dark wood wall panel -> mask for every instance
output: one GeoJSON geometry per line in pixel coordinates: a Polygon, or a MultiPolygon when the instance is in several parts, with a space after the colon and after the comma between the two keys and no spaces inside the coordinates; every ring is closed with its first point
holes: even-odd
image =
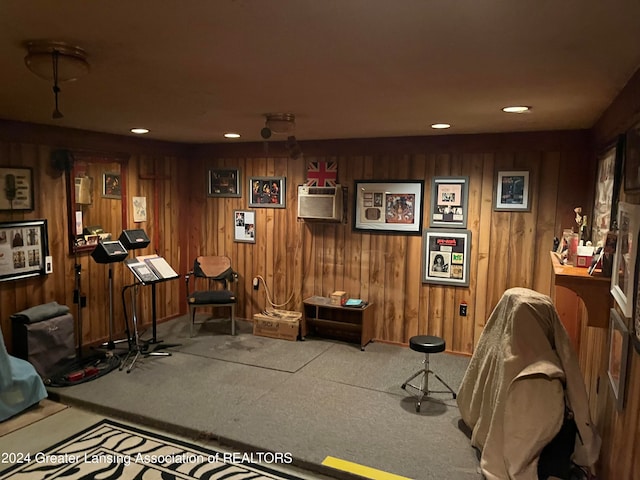
{"type": "Polygon", "coordinates": [[[256,208],[256,244],[237,244],[232,239],[233,209],[248,208],[248,195],[234,199],[206,198],[200,229],[208,233],[200,238],[202,249],[210,253],[229,253],[240,273],[239,296],[239,315],[248,318],[269,306],[262,283],[257,293],[252,288],[251,278],[259,275],[265,280],[271,300],[281,308],[300,311],[303,298],[313,295],[328,296],[333,290],[346,290],[350,296],[364,298],[375,304],[374,335],[376,339],[405,345],[413,334],[426,333],[444,336],[450,351],[471,354],[489,314],[505,290],[513,286],[525,286],[550,294],[550,268],[548,253],[561,226],[570,227],[561,217],[573,221],[573,207],[591,204],[591,192],[575,183],[575,176],[560,176],[568,171],[581,170],[583,176],[594,175],[587,136],[577,144],[575,132],[567,132],[566,138],[553,134],[556,142],[552,150],[539,150],[539,137],[517,142],[508,135],[503,138],[513,149],[491,145],[494,138],[476,152],[450,144],[432,149],[428,138],[405,143],[395,152],[388,148],[380,155],[374,154],[376,139],[360,153],[335,154],[343,144],[327,142],[322,153],[320,146],[315,146],[314,154],[296,160],[285,157],[266,157],[256,145],[254,157],[249,146],[239,146],[235,158],[232,148],[196,154],[207,165],[203,168],[237,167],[243,172],[245,187],[249,176],[285,176],[287,184],[287,209],[256,208]],[[353,230],[354,181],[362,179],[380,180],[421,179],[425,181],[423,225],[427,226],[432,177],[464,174],[469,177],[469,229],[472,233],[470,286],[464,288],[422,284],[422,239],[418,236],[376,234],[353,230]],[[339,182],[348,188],[346,222],[340,224],[301,222],[296,217],[296,187],[306,180],[306,161],[337,161],[339,182]],[[497,169],[524,169],[530,172],[531,211],[527,212],[493,212],[495,178],[497,169]],[[468,317],[459,316],[460,302],[468,303],[468,317]]]}

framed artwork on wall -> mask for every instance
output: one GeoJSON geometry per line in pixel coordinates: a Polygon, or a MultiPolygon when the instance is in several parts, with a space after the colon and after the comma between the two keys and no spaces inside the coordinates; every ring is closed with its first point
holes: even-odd
{"type": "Polygon", "coordinates": [[[529,171],[498,171],[495,193],[494,211],[530,211],[529,185],[529,171]]]}
{"type": "MultiPolygon", "coordinates": [[[[636,352],[640,354],[640,281],[639,279],[640,275],[636,275],[634,280],[633,299],[633,316],[631,322],[631,330],[630,335],[632,343],[636,352]]],[[[636,259],[635,270],[636,272],[640,271],[640,256],[636,251],[636,259]]]]}
{"type": "Polygon", "coordinates": [[[16,280],[41,275],[45,275],[48,269],[46,264],[48,253],[47,220],[34,220],[32,221],[10,222],[0,223],[0,281],[16,280]]]}
{"type": "Polygon", "coordinates": [[[640,191],[640,123],[637,123],[626,132],[626,136],[624,144],[624,189],[626,193],[640,191]]]}
{"type": "Polygon", "coordinates": [[[468,184],[468,177],[434,177],[432,183],[430,217],[430,227],[466,228],[467,224],[468,184]]]}
{"type": "Polygon", "coordinates": [[[208,172],[208,188],[207,195],[210,197],[241,197],[241,185],[240,181],[241,173],[239,169],[210,169],[208,172]]]}
{"type": "Polygon", "coordinates": [[[419,235],[422,231],[422,221],[424,181],[403,180],[383,181],[355,180],[355,204],[353,220],[353,230],[381,233],[397,233],[411,235],[419,235]]]}
{"type": "Polygon", "coordinates": [[[618,233],[613,263],[611,279],[611,294],[620,308],[623,315],[627,318],[632,317],[633,303],[633,290],[635,282],[635,272],[637,249],[637,239],[640,228],[640,206],[619,201],[618,208],[618,233]]]}
{"type": "Polygon", "coordinates": [[[249,193],[250,191],[249,207],[284,208],[285,208],[285,177],[251,177],[249,180],[249,193]]]}
{"type": "Polygon", "coordinates": [[[120,173],[107,172],[103,174],[102,194],[102,198],[121,199],[121,194],[122,194],[120,173]]]}
{"type": "Polygon", "coordinates": [[[597,175],[595,191],[591,238],[593,245],[597,246],[600,241],[603,246],[607,234],[611,228],[611,224],[613,203],[613,196],[615,173],[616,155],[617,147],[614,145],[601,154],[598,159],[597,175]]]}
{"type": "Polygon", "coordinates": [[[423,236],[423,249],[422,282],[434,284],[460,286],[469,286],[469,277],[471,230],[456,230],[426,229],[423,236]]]}
{"type": "Polygon", "coordinates": [[[0,185],[4,186],[0,191],[0,210],[16,211],[14,210],[30,211],[34,209],[33,177],[31,168],[0,167],[0,185]]]}
{"type": "Polygon", "coordinates": [[[617,409],[622,410],[624,406],[624,402],[626,381],[626,373],[629,333],[624,321],[613,307],[610,311],[609,334],[609,350],[607,374],[609,381],[616,403],[617,409]]]}
{"type": "Polygon", "coordinates": [[[234,241],[236,242],[255,243],[255,221],[256,217],[254,211],[234,210],[234,241]]]}

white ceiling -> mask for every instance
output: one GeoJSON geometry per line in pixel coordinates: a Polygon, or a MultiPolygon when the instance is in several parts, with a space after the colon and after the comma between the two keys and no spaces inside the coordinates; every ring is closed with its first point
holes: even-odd
{"type": "Polygon", "coordinates": [[[453,124],[447,134],[591,128],[640,65],[640,0],[110,0],[0,0],[0,118],[127,135],[130,127],[144,126],[151,130],[147,138],[194,143],[229,142],[221,136],[231,130],[242,134],[240,141],[257,141],[267,112],[294,112],[297,140],[443,134],[428,127],[436,121],[453,124]],[[25,41],[44,38],[68,42],[86,49],[92,72],[77,81],[61,83],[60,108],[65,118],[52,120],[54,101],[51,83],[34,76],[24,65],[25,41]],[[501,107],[512,104],[532,105],[531,113],[517,115],[501,113],[501,107]]]}

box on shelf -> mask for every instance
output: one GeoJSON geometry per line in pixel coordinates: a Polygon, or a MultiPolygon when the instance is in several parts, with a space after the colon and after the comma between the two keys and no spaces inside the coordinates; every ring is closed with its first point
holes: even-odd
{"type": "Polygon", "coordinates": [[[253,331],[254,335],[293,341],[297,340],[299,334],[300,326],[299,322],[302,315],[300,312],[296,312],[281,310],[271,310],[263,313],[254,314],[253,331]]]}
{"type": "Polygon", "coordinates": [[[334,291],[330,296],[331,304],[334,305],[344,305],[347,299],[347,293],[344,291],[334,291]]]}

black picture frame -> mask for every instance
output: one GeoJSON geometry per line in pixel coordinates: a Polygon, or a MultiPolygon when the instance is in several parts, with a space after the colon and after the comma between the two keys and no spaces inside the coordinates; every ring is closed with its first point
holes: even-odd
{"type": "Polygon", "coordinates": [[[0,167],[0,184],[3,188],[0,189],[0,211],[34,211],[33,170],[28,167],[0,167]]]}
{"type": "Polygon", "coordinates": [[[47,264],[49,252],[48,245],[48,239],[47,220],[38,220],[0,223],[0,281],[18,280],[43,275],[52,270],[51,266],[47,264]]]}
{"type": "Polygon", "coordinates": [[[467,228],[468,190],[469,177],[464,176],[462,177],[434,177],[432,181],[431,196],[430,222],[429,227],[467,228]]]}
{"type": "Polygon", "coordinates": [[[208,174],[208,181],[207,196],[212,197],[233,197],[237,198],[242,196],[241,181],[241,169],[223,168],[218,169],[209,169],[208,174]]]}
{"type": "Polygon", "coordinates": [[[353,225],[353,230],[374,233],[392,233],[410,235],[420,235],[422,231],[424,188],[424,180],[386,180],[382,181],[366,180],[356,180],[355,185],[353,225]]]}
{"type": "Polygon", "coordinates": [[[469,284],[471,241],[471,230],[460,230],[426,229],[423,237],[422,283],[467,287],[469,284]]]}

